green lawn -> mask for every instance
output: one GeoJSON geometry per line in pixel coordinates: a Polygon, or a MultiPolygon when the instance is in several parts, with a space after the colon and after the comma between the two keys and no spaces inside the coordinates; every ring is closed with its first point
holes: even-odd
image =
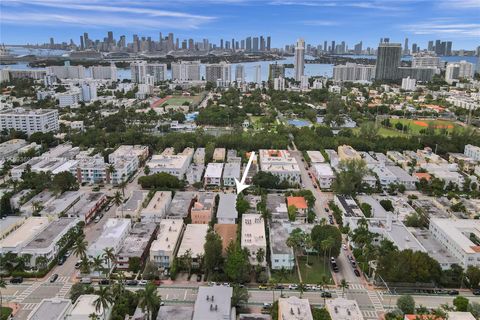
{"type": "Polygon", "coordinates": [[[271,280],[275,282],[282,283],[292,283],[296,284],[299,283],[298,273],[297,272],[296,268],[293,269],[293,270],[286,275],[286,277],[282,278],[279,277],[279,271],[273,270],[271,270],[271,280]]]}
{"type": "Polygon", "coordinates": [[[195,96],[191,97],[185,96],[173,96],[172,98],[167,99],[167,101],[163,102],[169,104],[167,105],[172,105],[176,106],[183,105],[184,102],[188,102],[191,104],[197,103],[200,98],[200,96],[195,96]]]}
{"type": "Polygon", "coordinates": [[[321,283],[324,277],[333,285],[333,282],[329,265],[327,260],[325,264],[323,257],[314,255],[310,255],[308,258],[309,266],[306,265],[306,257],[300,257],[299,265],[302,277],[303,283],[308,284],[317,284],[321,283]]]}
{"type": "Polygon", "coordinates": [[[12,313],[12,309],[8,307],[1,307],[0,315],[0,319],[3,320],[7,320],[11,313],[12,313]]]}
{"type": "MultiPolygon", "coordinates": [[[[446,130],[451,131],[455,128],[461,128],[460,126],[451,121],[439,120],[423,120],[401,119],[390,119],[390,123],[392,124],[392,127],[394,127],[396,123],[400,123],[409,127],[408,133],[413,134],[420,134],[421,129],[426,129],[430,125],[434,125],[439,132],[443,128],[448,129],[446,130]]],[[[396,130],[391,129],[394,131],[396,130]]]]}

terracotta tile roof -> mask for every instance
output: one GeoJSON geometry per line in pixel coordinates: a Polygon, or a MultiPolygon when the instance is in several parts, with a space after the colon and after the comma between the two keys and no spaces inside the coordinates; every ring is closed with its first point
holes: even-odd
{"type": "Polygon", "coordinates": [[[293,197],[293,196],[287,198],[287,205],[289,206],[293,205],[294,206],[298,209],[307,209],[308,207],[307,203],[304,197],[293,197]]]}

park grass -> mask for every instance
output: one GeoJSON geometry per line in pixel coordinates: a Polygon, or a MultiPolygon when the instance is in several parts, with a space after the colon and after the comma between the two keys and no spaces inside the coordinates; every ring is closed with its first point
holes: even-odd
{"type": "Polygon", "coordinates": [[[379,130],[379,135],[383,137],[406,137],[407,135],[406,133],[393,129],[382,127],[379,130]]]}
{"type": "Polygon", "coordinates": [[[3,320],[7,320],[11,314],[13,310],[11,308],[7,307],[1,307],[0,315],[0,319],[3,320]]]}
{"type": "Polygon", "coordinates": [[[303,283],[308,284],[317,284],[322,283],[324,277],[329,283],[333,284],[333,280],[331,274],[328,261],[325,264],[323,257],[315,255],[309,255],[308,260],[309,264],[307,267],[306,263],[307,257],[305,256],[300,257],[299,261],[299,265],[303,283]]]}
{"type": "Polygon", "coordinates": [[[199,96],[194,96],[190,97],[186,96],[172,96],[172,97],[167,99],[164,103],[165,104],[172,105],[176,106],[183,105],[184,102],[187,102],[191,104],[197,103],[199,102],[201,97],[199,96]]]}
{"type": "Polygon", "coordinates": [[[390,119],[390,122],[393,128],[396,123],[400,123],[409,127],[409,133],[414,135],[419,134],[421,130],[427,129],[428,125],[433,125],[437,128],[436,130],[438,134],[442,128],[448,129],[446,130],[451,131],[455,128],[463,128],[452,121],[442,120],[425,120],[403,119],[390,119]],[[427,125],[421,125],[420,123],[423,123],[427,125]]]}

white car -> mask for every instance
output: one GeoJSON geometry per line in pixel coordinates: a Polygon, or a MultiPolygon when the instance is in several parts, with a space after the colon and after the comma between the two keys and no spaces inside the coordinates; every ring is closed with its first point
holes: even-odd
{"type": "Polygon", "coordinates": [[[146,280],[140,280],[138,283],[139,286],[146,286],[148,281],[146,280]]]}

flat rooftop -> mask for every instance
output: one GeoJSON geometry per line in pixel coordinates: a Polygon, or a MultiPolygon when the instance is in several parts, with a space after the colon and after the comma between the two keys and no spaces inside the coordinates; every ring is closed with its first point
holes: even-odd
{"type": "MultiPolygon", "coordinates": [[[[140,209],[142,203],[148,194],[148,191],[136,190],[134,190],[131,195],[127,202],[123,204],[123,213],[126,214],[133,212],[135,212],[140,209]]],[[[120,207],[117,211],[119,210],[121,211],[120,207]]]]}
{"type": "Polygon", "coordinates": [[[282,317],[282,320],[314,320],[311,312],[310,305],[308,299],[300,299],[294,296],[287,298],[278,298],[278,310],[279,318],[282,317]]]}
{"type": "Polygon", "coordinates": [[[15,228],[20,226],[26,219],[26,217],[20,216],[9,216],[2,218],[0,221],[0,240],[5,235],[12,231],[15,228]]]}
{"type": "Polygon", "coordinates": [[[179,257],[185,254],[190,249],[192,257],[196,257],[198,255],[204,255],[204,245],[206,241],[205,237],[206,237],[208,230],[209,226],[206,224],[190,224],[186,226],[186,227],[181,244],[179,248],[177,256],[179,257]]]}
{"type": "Polygon", "coordinates": [[[217,213],[217,218],[235,218],[235,220],[238,216],[238,213],[236,209],[236,205],[237,195],[232,193],[226,194],[221,193],[220,195],[218,208],[217,213]]]}
{"type": "Polygon", "coordinates": [[[430,256],[436,260],[442,265],[447,265],[456,264],[461,265],[457,258],[450,254],[450,252],[437,240],[433,236],[430,230],[424,230],[416,228],[409,228],[412,233],[425,249],[429,256],[430,256]]]}
{"type": "Polygon", "coordinates": [[[79,201],[71,208],[67,211],[68,214],[81,216],[82,217],[89,213],[96,205],[102,198],[106,198],[106,194],[101,192],[90,192],[86,193],[83,193],[79,201]]]}
{"type": "Polygon", "coordinates": [[[118,246],[118,242],[126,232],[130,229],[131,223],[131,219],[109,218],[103,227],[102,233],[89,247],[87,251],[89,255],[96,256],[100,252],[102,252],[105,248],[110,247],[114,248],[118,246]]]}
{"type": "Polygon", "coordinates": [[[57,320],[61,318],[65,314],[67,310],[71,305],[71,300],[69,299],[51,298],[53,299],[43,299],[28,316],[27,320],[57,320]]]}
{"type": "Polygon", "coordinates": [[[60,218],[57,220],[53,221],[42,231],[33,238],[24,248],[26,250],[31,250],[48,248],[60,234],[64,234],[68,230],[74,227],[79,220],[76,218],[60,218]]]}
{"type": "Polygon", "coordinates": [[[205,177],[221,178],[222,177],[222,173],[224,166],[224,164],[222,163],[209,163],[206,168],[206,170],[204,176],[205,177]]]}
{"type": "Polygon", "coordinates": [[[328,163],[314,163],[313,166],[318,175],[323,176],[328,176],[333,177],[334,175],[334,173],[331,167],[328,163]]]}
{"type": "Polygon", "coordinates": [[[242,247],[255,246],[266,247],[265,226],[264,221],[261,215],[257,214],[242,214],[242,226],[241,245],[242,247]]]}
{"type": "Polygon", "coordinates": [[[67,191],[65,192],[48,203],[40,213],[42,215],[58,215],[64,213],[68,209],[75,203],[78,201],[83,194],[83,192],[79,191],[67,191]]]}
{"type": "Polygon", "coordinates": [[[194,308],[193,306],[184,306],[177,305],[173,306],[161,306],[158,312],[158,314],[156,320],[192,320],[193,316],[194,308]]]}
{"type": "Polygon", "coordinates": [[[472,219],[439,219],[435,218],[430,220],[430,229],[435,228],[441,229],[444,234],[448,235],[448,237],[466,253],[471,254],[480,252],[480,246],[476,244],[470,240],[470,235],[473,234],[475,235],[477,239],[480,239],[480,220],[472,219]]]}
{"type": "Polygon", "coordinates": [[[363,320],[364,318],[358,305],[355,300],[349,300],[344,298],[338,297],[338,298],[326,300],[326,307],[329,312],[331,316],[332,320],[363,320]]]}
{"type": "Polygon", "coordinates": [[[270,225],[270,247],[273,254],[289,254],[293,255],[293,249],[286,244],[287,240],[290,235],[289,231],[281,222],[277,221],[273,221],[270,225]]]}
{"type": "Polygon", "coordinates": [[[0,248],[6,248],[4,249],[14,248],[18,248],[26,244],[38,234],[47,227],[49,223],[49,219],[46,217],[30,217],[18,228],[13,232],[12,232],[6,237],[0,241],[0,248]]]}
{"type": "Polygon", "coordinates": [[[325,158],[324,157],[320,151],[306,151],[307,154],[310,159],[311,163],[321,163],[325,162],[325,158]]]}
{"type": "Polygon", "coordinates": [[[167,216],[173,218],[185,218],[189,214],[189,210],[192,204],[193,200],[197,198],[197,192],[185,191],[177,191],[174,196],[168,209],[167,216]]]}
{"type": "Polygon", "coordinates": [[[149,243],[151,238],[157,227],[156,224],[138,222],[131,228],[128,235],[123,242],[123,244],[119,251],[117,255],[123,257],[137,257],[142,256],[146,249],[149,243]]]}
{"type": "Polygon", "coordinates": [[[143,209],[144,212],[159,212],[164,208],[165,208],[172,198],[172,192],[170,191],[157,191],[152,198],[148,204],[146,208],[143,209]]]}
{"type": "Polygon", "coordinates": [[[198,292],[194,308],[194,313],[193,320],[220,320],[231,319],[231,298],[233,294],[233,288],[225,286],[218,286],[204,287],[202,286],[198,288],[198,292]]]}
{"type": "Polygon", "coordinates": [[[239,179],[240,178],[241,164],[238,162],[230,162],[225,164],[223,172],[223,178],[235,178],[239,179]]]}
{"type": "Polygon", "coordinates": [[[176,245],[183,230],[183,219],[162,219],[160,222],[156,240],[153,241],[150,250],[157,251],[173,251],[176,245]]]}

